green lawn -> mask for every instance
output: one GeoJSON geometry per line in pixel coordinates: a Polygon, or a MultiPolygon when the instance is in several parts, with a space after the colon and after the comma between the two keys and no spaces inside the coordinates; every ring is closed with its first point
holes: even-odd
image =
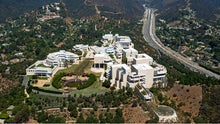
{"type": "Polygon", "coordinates": [[[80,95],[80,94],[83,95],[98,94],[104,93],[109,91],[111,90],[102,87],[102,84],[99,80],[99,79],[89,87],[81,90],[76,90],[72,92],[71,91],[71,95],[75,94],[80,95]]]}
{"type": "Polygon", "coordinates": [[[70,67],[66,69],[59,70],[57,73],[63,72],[68,73],[68,72],[72,72],[76,74],[80,74],[84,72],[84,71],[89,72],[90,72],[90,68],[92,67],[93,63],[92,61],[85,60],[79,63],[80,64],[75,64],[70,67]]]}

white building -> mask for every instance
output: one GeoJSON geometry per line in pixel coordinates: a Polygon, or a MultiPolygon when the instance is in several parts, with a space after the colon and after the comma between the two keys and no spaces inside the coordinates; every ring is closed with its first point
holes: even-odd
{"type": "Polygon", "coordinates": [[[130,37],[126,36],[119,36],[117,33],[115,36],[115,40],[119,46],[120,45],[121,45],[123,49],[127,49],[132,45],[130,37]]]}
{"type": "Polygon", "coordinates": [[[125,57],[135,57],[138,53],[139,52],[135,49],[133,48],[129,48],[127,49],[123,49],[122,52],[122,56],[125,57]]]}
{"type": "Polygon", "coordinates": [[[131,73],[131,69],[125,64],[114,64],[116,65],[112,65],[110,70],[111,72],[112,81],[111,79],[112,85],[114,85],[117,87],[115,88],[120,88],[127,87],[127,78],[130,73],[131,73]]]}
{"type": "Polygon", "coordinates": [[[110,45],[109,47],[105,48],[105,52],[108,54],[110,54],[114,55],[115,54],[115,50],[114,46],[110,45]]]}
{"type": "Polygon", "coordinates": [[[88,51],[89,46],[87,45],[80,44],[76,44],[75,47],[74,45],[72,50],[77,51],[77,50],[82,51],[88,51]]]}
{"type": "Polygon", "coordinates": [[[139,84],[135,86],[135,89],[141,96],[146,102],[151,102],[153,99],[153,94],[149,91],[150,90],[146,88],[141,84],[139,84]]]}
{"type": "Polygon", "coordinates": [[[103,53],[98,53],[100,54],[95,54],[94,57],[94,66],[92,67],[99,68],[104,68],[104,65],[110,63],[112,63],[113,62],[111,57],[107,54],[103,53]]]}
{"type": "Polygon", "coordinates": [[[102,36],[103,40],[108,41],[113,41],[114,39],[114,38],[113,34],[104,34],[106,35],[102,36]]]}
{"type": "Polygon", "coordinates": [[[79,58],[79,56],[73,53],[65,51],[66,50],[61,50],[58,52],[51,53],[47,56],[46,63],[47,65],[54,66],[62,67],[64,66],[64,62],[67,61],[73,61],[74,64],[79,58]]]}
{"type": "Polygon", "coordinates": [[[48,76],[48,77],[52,76],[54,68],[49,67],[51,66],[46,66],[44,65],[45,61],[38,61],[36,62],[30,66],[26,69],[26,75],[33,75],[44,76],[48,76]]]}
{"type": "Polygon", "coordinates": [[[32,75],[47,76],[49,77],[53,75],[54,70],[58,67],[64,67],[65,60],[66,61],[73,61],[73,63],[77,61],[76,60],[80,59],[79,58],[79,56],[70,52],[64,51],[65,50],[61,50],[58,52],[50,53],[45,60],[38,61],[33,64],[26,69],[26,75],[32,75]]]}
{"type": "Polygon", "coordinates": [[[153,58],[146,54],[136,54],[135,58],[133,60],[133,64],[143,64],[146,63],[144,64],[152,65],[153,63],[153,58]]]}
{"type": "MultiPolygon", "coordinates": [[[[154,62],[152,57],[151,57],[146,54],[137,54],[137,52],[133,52],[136,53],[133,55],[128,52],[127,53],[132,56],[131,57],[127,57],[127,64],[121,64],[111,65],[110,71],[106,73],[109,75],[107,76],[111,78],[112,85],[114,83],[117,88],[121,88],[122,86],[127,87],[136,88],[134,87],[138,84],[142,84],[145,88],[150,88],[154,85],[158,86],[157,85],[162,82],[166,79],[166,75],[167,71],[165,67],[154,62]],[[123,80],[122,78],[123,76],[123,80]]],[[[125,50],[125,51],[130,49],[122,49],[125,50]]]]}
{"type": "Polygon", "coordinates": [[[154,64],[154,78],[153,79],[155,83],[155,85],[158,85],[158,83],[163,82],[164,82],[165,78],[166,80],[167,69],[162,65],[158,64],[154,64]]]}
{"type": "Polygon", "coordinates": [[[106,72],[107,76],[106,78],[110,80],[112,84],[113,85],[114,85],[118,88],[127,87],[136,88],[134,87],[138,84],[142,84],[145,88],[150,88],[154,85],[156,84],[157,85],[165,80],[167,71],[165,67],[154,62],[153,58],[150,56],[146,54],[138,54],[138,51],[135,49],[131,39],[129,36],[119,36],[117,33],[114,37],[112,34],[107,34],[103,36],[103,40],[107,41],[109,47],[102,47],[96,48],[94,49],[95,53],[94,58],[94,67],[99,68],[105,66],[103,65],[107,63],[111,63],[109,68],[107,68],[106,72]],[[112,54],[117,61],[115,59],[115,63],[120,63],[120,58],[122,61],[122,58],[126,58],[126,64],[113,64],[114,59],[110,59],[106,57],[108,54],[112,54]],[[108,41],[112,41],[113,42],[108,42],[108,41]]]}
{"type": "Polygon", "coordinates": [[[140,76],[145,76],[142,83],[144,87],[149,88],[151,88],[153,86],[153,82],[154,70],[150,65],[144,64],[135,64],[137,65],[132,65],[131,69],[133,73],[134,72],[135,72],[137,76],[142,77],[140,76]]]}

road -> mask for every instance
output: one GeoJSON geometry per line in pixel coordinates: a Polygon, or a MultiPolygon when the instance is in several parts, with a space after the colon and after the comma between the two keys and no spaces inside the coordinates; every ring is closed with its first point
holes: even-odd
{"type": "Polygon", "coordinates": [[[25,86],[25,89],[28,88],[28,83],[29,79],[27,75],[25,75],[24,74],[23,79],[22,85],[25,86]]]}
{"type": "Polygon", "coordinates": [[[159,38],[156,36],[155,31],[155,19],[154,10],[149,8],[146,8],[146,12],[145,10],[143,21],[144,21],[142,32],[143,34],[143,37],[148,44],[157,50],[158,50],[164,54],[178,61],[184,65],[189,68],[193,71],[198,72],[207,76],[214,77],[218,79],[220,79],[220,75],[219,75],[208,70],[198,65],[198,63],[192,61],[186,58],[168,47],[163,45],[159,38]]]}

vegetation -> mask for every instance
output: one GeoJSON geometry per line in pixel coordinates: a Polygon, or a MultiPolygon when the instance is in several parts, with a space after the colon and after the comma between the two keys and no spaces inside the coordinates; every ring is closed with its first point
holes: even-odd
{"type": "Polygon", "coordinates": [[[97,80],[95,75],[94,74],[90,74],[88,77],[90,78],[84,83],[82,83],[76,87],[78,88],[76,89],[80,90],[86,88],[90,86],[97,80]]]}
{"type": "Polygon", "coordinates": [[[74,51],[74,53],[78,55],[82,55],[82,51],[76,50],[78,51],[74,51]]]}
{"type": "Polygon", "coordinates": [[[56,91],[45,89],[44,89],[37,87],[32,87],[31,89],[38,91],[46,92],[47,93],[58,94],[62,94],[62,92],[60,91],[56,91]]]}
{"type": "Polygon", "coordinates": [[[24,91],[24,87],[19,86],[17,87],[12,90],[5,92],[1,93],[0,96],[1,100],[0,98],[0,103],[4,103],[5,104],[0,104],[0,111],[1,111],[7,108],[11,105],[15,105],[13,106],[20,105],[23,101],[25,96],[24,91]]]}
{"type": "Polygon", "coordinates": [[[48,115],[47,113],[43,111],[43,112],[38,113],[38,122],[43,123],[65,123],[65,121],[66,121],[64,117],[56,116],[52,115],[48,115]]]}
{"type": "Polygon", "coordinates": [[[63,76],[64,77],[66,74],[63,72],[55,74],[52,80],[52,86],[58,89],[62,87],[61,83],[60,82],[63,76]]]}
{"type": "Polygon", "coordinates": [[[9,115],[5,112],[6,113],[1,113],[0,115],[0,119],[8,119],[9,117],[9,115]]]}
{"type": "Polygon", "coordinates": [[[125,57],[122,58],[122,63],[126,63],[125,64],[127,63],[127,58],[125,57]]]}
{"type": "Polygon", "coordinates": [[[110,88],[111,84],[111,82],[106,80],[105,80],[102,85],[103,86],[107,88],[110,88]]]}
{"type": "Polygon", "coordinates": [[[217,79],[212,77],[206,77],[206,76],[196,72],[193,72],[187,68],[183,65],[179,63],[172,59],[171,59],[165,55],[162,55],[160,59],[161,59],[160,63],[167,67],[168,73],[168,81],[171,83],[175,83],[173,82],[179,80],[181,84],[190,85],[200,84],[204,84],[211,85],[209,84],[216,85],[220,84],[220,80],[217,79]]]}
{"type": "Polygon", "coordinates": [[[202,105],[200,109],[200,112],[198,117],[194,118],[194,121],[198,123],[211,123],[216,122],[214,123],[219,123],[220,121],[219,117],[220,113],[218,110],[220,109],[219,103],[220,101],[218,98],[220,97],[219,92],[220,94],[220,87],[219,85],[213,86],[205,86],[205,85],[201,88],[203,88],[203,94],[202,105]]]}
{"type": "Polygon", "coordinates": [[[22,105],[21,110],[17,112],[14,118],[14,121],[12,121],[16,123],[27,122],[29,119],[30,111],[27,105],[22,105]]]}
{"type": "Polygon", "coordinates": [[[155,116],[155,118],[151,120],[147,120],[146,123],[158,123],[159,121],[159,120],[158,116],[155,116]]]}

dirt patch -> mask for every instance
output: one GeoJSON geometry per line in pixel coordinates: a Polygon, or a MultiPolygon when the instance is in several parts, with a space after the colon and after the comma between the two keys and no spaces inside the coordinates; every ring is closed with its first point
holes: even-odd
{"type": "Polygon", "coordinates": [[[0,72],[0,93],[1,93],[5,91],[7,91],[14,88],[18,86],[19,83],[17,81],[13,81],[6,78],[3,78],[0,72]]]}
{"type": "Polygon", "coordinates": [[[25,123],[32,124],[38,124],[38,121],[33,119],[33,117],[30,117],[28,121],[25,123]]]}
{"type": "Polygon", "coordinates": [[[51,78],[46,79],[48,80],[41,80],[39,79],[36,84],[33,84],[33,86],[39,87],[43,87],[44,85],[45,84],[50,82],[51,80],[51,78]]]}
{"type": "Polygon", "coordinates": [[[63,20],[68,24],[71,24],[73,22],[72,18],[68,17],[63,20]]]}
{"type": "Polygon", "coordinates": [[[85,77],[81,76],[77,76],[73,75],[75,76],[66,76],[62,77],[62,80],[66,80],[77,79],[75,78],[82,80],[88,80],[88,77],[84,76],[85,77]]]}
{"type": "Polygon", "coordinates": [[[174,84],[173,88],[172,88],[167,92],[165,92],[165,96],[166,94],[170,100],[172,100],[176,101],[177,108],[178,106],[182,111],[186,112],[191,113],[192,117],[194,117],[198,116],[200,107],[201,107],[202,101],[202,87],[200,86],[189,86],[177,84],[174,84]]]}
{"type": "Polygon", "coordinates": [[[59,48],[60,47],[64,45],[65,44],[64,40],[63,42],[61,42],[57,44],[54,45],[59,48]]]}
{"type": "Polygon", "coordinates": [[[136,107],[132,107],[131,105],[126,105],[123,109],[123,116],[126,124],[127,123],[144,123],[148,120],[150,120],[150,118],[149,113],[143,111],[143,110],[140,106],[136,107]]]}
{"type": "Polygon", "coordinates": [[[181,23],[181,21],[173,21],[175,22],[170,22],[168,25],[168,27],[175,27],[180,25],[181,23]]]}

